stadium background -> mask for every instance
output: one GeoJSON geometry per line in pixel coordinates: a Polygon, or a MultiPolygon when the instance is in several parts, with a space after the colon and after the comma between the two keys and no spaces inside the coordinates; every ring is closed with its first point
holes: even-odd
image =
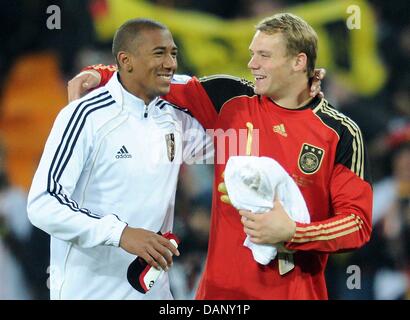
{"type": "MultiPolygon", "coordinates": [[[[18,0],[9,2],[0,13],[1,39],[0,62],[0,299],[47,299],[48,258],[49,252],[48,236],[29,224],[25,210],[25,198],[49,131],[57,112],[67,103],[66,84],[83,66],[98,63],[110,64],[114,61],[110,51],[112,37],[116,28],[129,18],[148,17],[161,21],[171,29],[179,49],[179,73],[201,76],[213,74],[226,73],[251,79],[246,66],[249,58],[248,47],[253,34],[253,27],[262,17],[279,12],[291,12],[305,18],[319,34],[319,53],[317,65],[328,70],[322,87],[326,97],[344,113],[357,122],[362,130],[369,150],[371,169],[375,183],[374,230],[370,243],[357,252],[332,255],[327,270],[330,299],[410,299],[410,116],[409,93],[410,29],[407,13],[410,7],[407,1],[385,1],[379,0],[341,1],[197,0],[54,0],[18,0]],[[46,22],[53,12],[46,13],[48,7],[56,4],[61,11],[61,29],[49,29],[46,22]],[[360,289],[349,289],[347,284],[350,274],[347,268],[353,265],[360,267],[360,289]],[[352,20],[352,9],[361,13],[352,20]],[[349,18],[358,29],[349,29],[349,18]]],[[[172,288],[176,299],[192,299],[206,254],[211,198],[212,166],[183,166],[179,184],[174,232],[182,238],[181,257],[177,258],[171,272],[172,288]]]]}

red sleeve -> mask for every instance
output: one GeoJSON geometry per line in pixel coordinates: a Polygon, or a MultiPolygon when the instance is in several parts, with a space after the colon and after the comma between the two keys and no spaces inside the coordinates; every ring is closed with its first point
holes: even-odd
{"type": "Polygon", "coordinates": [[[205,129],[213,129],[218,115],[215,107],[201,83],[196,77],[192,77],[188,82],[176,82],[172,83],[170,93],[164,97],[164,99],[180,107],[188,109],[191,113],[205,129]]]}
{"type": "Polygon", "coordinates": [[[80,71],[92,70],[96,70],[101,76],[101,80],[99,85],[95,89],[99,87],[103,86],[106,84],[117,69],[116,65],[110,65],[96,64],[98,65],[93,65],[85,67],[80,71]]]}
{"type": "Polygon", "coordinates": [[[359,248],[369,241],[372,228],[372,214],[373,194],[369,169],[367,153],[360,128],[349,118],[339,115],[337,123],[334,127],[339,136],[335,153],[335,162],[331,172],[329,182],[330,212],[327,219],[306,224],[297,223],[295,235],[286,245],[289,249],[300,250],[310,250],[329,253],[334,252],[343,252],[359,248]]]}
{"type": "Polygon", "coordinates": [[[198,79],[193,77],[188,81],[180,81],[185,78],[182,76],[175,76],[170,92],[165,99],[181,107],[187,108],[200,123],[207,129],[214,129],[218,114],[225,103],[234,97],[245,95],[251,97],[255,95],[254,91],[253,84],[247,80],[223,74],[205,77],[198,79]]]}
{"type": "Polygon", "coordinates": [[[322,252],[340,252],[352,250],[360,247],[369,241],[372,228],[372,210],[373,194],[371,184],[344,165],[337,162],[334,168],[331,179],[330,190],[331,200],[334,216],[328,219],[307,224],[300,223],[296,223],[296,232],[294,236],[290,241],[285,244],[287,248],[295,250],[312,250],[322,252]]]}
{"type": "MultiPolygon", "coordinates": [[[[193,116],[198,120],[205,129],[209,129],[213,128],[217,117],[217,112],[207,93],[197,78],[194,77],[187,81],[174,81],[171,85],[171,92],[163,98],[179,107],[188,109],[193,116]]],[[[101,80],[98,88],[106,84],[117,69],[116,65],[105,65],[99,64],[97,65],[88,66],[81,70],[83,71],[88,70],[95,70],[99,72],[101,76],[101,80]]]]}

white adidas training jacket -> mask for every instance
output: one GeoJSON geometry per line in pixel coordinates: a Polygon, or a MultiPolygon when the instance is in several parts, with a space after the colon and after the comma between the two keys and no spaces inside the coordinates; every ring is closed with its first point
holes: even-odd
{"type": "Polygon", "coordinates": [[[167,272],[162,275],[147,294],[142,294],[132,288],[126,277],[128,265],[136,258],[118,247],[122,232],[126,225],[163,233],[172,230],[175,198],[178,174],[181,162],[202,156],[205,140],[206,148],[211,147],[211,140],[197,121],[186,112],[157,97],[146,107],[143,101],[127,92],[121,85],[116,73],[106,85],[71,103],[59,113],[49,136],[29,193],[28,204],[29,218],[33,224],[51,235],[50,299],[172,299],[167,272]],[[188,137],[182,136],[187,130],[192,134],[188,137]]]}

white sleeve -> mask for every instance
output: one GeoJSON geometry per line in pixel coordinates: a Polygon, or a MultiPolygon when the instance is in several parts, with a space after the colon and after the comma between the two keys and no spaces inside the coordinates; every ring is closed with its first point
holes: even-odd
{"type": "Polygon", "coordinates": [[[32,224],[58,239],[65,240],[84,247],[93,247],[99,245],[107,245],[118,246],[123,229],[127,226],[125,222],[120,221],[116,215],[110,214],[103,216],[84,208],[80,208],[77,202],[71,197],[91,151],[93,135],[91,127],[76,105],[70,104],[60,112],[55,121],[36,172],[29,192],[27,208],[28,216],[32,224]]]}
{"type": "Polygon", "coordinates": [[[195,118],[187,115],[184,125],[184,132],[183,136],[184,144],[183,157],[183,161],[187,164],[212,164],[213,162],[214,152],[213,139],[211,135],[206,132],[206,131],[195,118]]]}

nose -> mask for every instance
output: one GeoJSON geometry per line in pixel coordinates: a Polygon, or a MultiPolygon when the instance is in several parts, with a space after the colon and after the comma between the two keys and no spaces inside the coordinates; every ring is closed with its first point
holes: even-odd
{"type": "Polygon", "coordinates": [[[250,59],[247,66],[248,66],[248,68],[252,70],[253,69],[257,69],[258,67],[258,65],[256,59],[256,55],[252,55],[250,59]]]}
{"type": "Polygon", "coordinates": [[[163,67],[169,69],[176,70],[177,66],[177,60],[176,56],[175,56],[171,54],[167,54],[165,58],[163,63],[163,67]]]}

